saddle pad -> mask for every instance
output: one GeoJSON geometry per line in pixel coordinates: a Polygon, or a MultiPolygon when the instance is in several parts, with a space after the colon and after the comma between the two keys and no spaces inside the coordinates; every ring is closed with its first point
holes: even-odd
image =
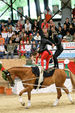
{"type": "Polygon", "coordinates": [[[55,69],[50,70],[49,72],[45,71],[44,72],[43,76],[45,77],[49,77],[53,75],[55,71],[55,69]]]}
{"type": "Polygon", "coordinates": [[[36,67],[32,67],[32,72],[37,76],[35,77],[39,77],[40,72],[38,66],[34,66],[36,67]]]}
{"type": "MultiPolygon", "coordinates": [[[[44,71],[43,75],[44,77],[48,77],[52,76],[55,70],[54,68],[47,71],[44,71]]],[[[36,67],[32,67],[32,71],[38,78],[40,76],[40,72],[38,66],[34,66],[36,67]]]]}
{"type": "MultiPolygon", "coordinates": [[[[38,66],[34,67],[32,67],[32,72],[36,75],[34,76],[38,77],[40,76],[40,72],[38,66]]],[[[43,73],[44,78],[47,77],[48,77],[52,76],[55,70],[56,69],[51,69],[51,70],[47,72],[48,71],[44,71],[44,75],[43,73]]],[[[36,89],[37,88],[39,79],[37,78],[34,85],[34,89],[36,89]]],[[[42,83],[39,85],[42,85],[43,81],[42,83]]],[[[41,88],[41,87],[40,86],[40,88],[41,88]]]]}

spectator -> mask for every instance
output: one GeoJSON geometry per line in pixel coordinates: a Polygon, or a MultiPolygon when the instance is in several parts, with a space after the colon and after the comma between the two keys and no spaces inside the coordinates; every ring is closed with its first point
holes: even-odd
{"type": "Polygon", "coordinates": [[[51,19],[48,24],[48,28],[50,29],[51,27],[55,27],[55,25],[52,19],[51,19]]]}
{"type": "Polygon", "coordinates": [[[58,31],[56,31],[54,26],[53,25],[49,31],[49,39],[50,41],[52,37],[53,40],[53,35],[58,33],[56,32],[58,31]]]}
{"type": "Polygon", "coordinates": [[[25,32],[25,28],[22,28],[22,33],[21,34],[23,38],[25,32]]]}
{"type": "Polygon", "coordinates": [[[37,31],[38,29],[37,21],[35,20],[33,25],[32,26],[32,30],[34,30],[35,26],[37,31]]]}
{"type": "Polygon", "coordinates": [[[31,23],[30,25],[29,20],[26,20],[25,29],[26,32],[28,30],[31,31],[31,23]]]}
{"type": "Polygon", "coordinates": [[[20,21],[19,19],[16,26],[19,28],[20,32],[22,30],[22,26],[20,21]]]}
{"type": "Polygon", "coordinates": [[[2,22],[2,31],[5,27],[5,24],[6,23],[2,22]]]}
{"type": "Polygon", "coordinates": [[[20,27],[16,26],[15,31],[16,34],[20,32],[19,28],[20,27]]]}
{"type": "Polygon", "coordinates": [[[14,30],[15,32],[15,26],[9,25],[8,30],[11,29],[13,33],[14,30]]]}
{"type": "MultiPolygon", "coordinates": [[[[70,36],[70,31],[68,29],[66,36],[65,35],[66,42],[72,42],[73,38],[71,34],[70,36]]],[[[63,38],[64,38],[64,37],[63,36],[63,38]]]]}
{"type": "Polygon", "coordinates": [[[37,32],[37,28],[35,27],[34,26],[33,32],[33,36],[36,36],[37,32]]]}
{"type": "Polygon", "coordinates": [[[28,58],[30,58],[31,50],[31,45],[29,45],[29,40],[28,40],[25,46],[26,56],[28,58]]]}
{"type": "Polygon", "coordinates": [[[72,25],[75,31],[75,16],[73,19],[72,25]]]}
{"type": "Polygon", "coordinates": [[[0,21],[0,34],[2,31],[2,25],[0,21]]]}
{"type": "Polygon", "coordinates": [[[73,16],[74,19],[75,17],[75,7],[72,12],[73,16]]]}
{"type": "Polygon", "coordinates": [[[68,28],[69,30],[70,21],[69,23],[69,18],[67,17],[65,22],[67,30],[68,28]]]}
{"type": "Polygon", "coordinates": [[[52,13],[50,9],[49,8],[48,6],[43,13],[45,14],[45,18],[47,22],[52,18],[52,13]]]}
{"type": "Polygon", "coordinates": [[[20,44],[21,45],[18,45],[17,49],[19,57],[20,58],[22,58],[20,57],[24,55],[24,57],[26,52],[25,49],[25,45],[21,39],[20,44]]]}
{"type": "Polygon", "coordinates": [[[44,26],[45,27],[48,29],[48,24],[45,19],[44,19],[41,25],[42,30],[44,26]]]}
{"type": "Polygon", "coordinates": [[[37,45],[41,40],[41,35],[40,37],[39,32],[37,32],[37,34],[34,38],[34,39],[37,45]]]}
{"type": "Polygon", "coordinates": [[[26,34],[25,32],[22,38],[22,42],[23,41],[25,45],[28,39],[27,35],[26,34]]]}
{"type": "Polygon", "coordinates": [[[66,36],[67,30],[66,24],[64,24],[62,31],[62,35],[65,36],[66,36]]]}
{"type": "Polygon", "coordinates": [[[75,33],[74,31],[73,38],[73,42],[75,42],[75,33]]]}
{"type": "Polygon", "coordinates": [[[26,31],[27,32],[25,32],[28,37],[30,37],[28,36],[32,33],[29,29],[29,28],[28,26],[26,31]]]}
{"type": "Polygon", "coordinates": [[[4,27],[3,32],[2,30],[2,34],[1,32],[3,38],[6,39],[7,35],[8,37],[8,32],[6,31],[6,27],[4,27]]]}
{"type": "Polygon", "coordinates": [[[33,41],[32,44],[31,49],[31,53],[35,55],[36,51],[37,51],[37,47],[35,41],[33,41]]]}
{"type": "Polygon", "coordinates": [[[62,41],[63,36],[62,35],[62,27],[60,25],[58,28],[58,39],[59,37],[62,41]]]}
{"type": "Polygon", "coordinates": [[[24,21],[22,16],[20,16],[20,22],[23,28],[24,24],[24,21]]]}
{"type": "Polygon", "coordinates": [[[9,53],[11,55],[11,59],[13,59],[14,52],[15,46],[12,42],[12,40],[10,40],[8,45],[7,46],[7,60],[9,57],[9,53]]]}
{"type": "Polygon", "coordinates": [[[0,58],[3,59],[4,59],[5,48],[3,44],[3,41],[0,45],[0,58]]]}
{"type": "Polygon", "coordinates": [[[4,45],[5,44],[5,40],[6,39],[2,38],[1,32],[0,35],[0,46],[1,44],[4,45]]]}
{"type": "Polygon", "coordinates": [[[30,33],[29,37],[29,41],[31,45],[34,40],[32,33],[30,33]]]}
{"type": "Polygon", "coordinates": [[[17,32],[15,39],[15,43],[19,43],[20,42],[20,38],[18,33],[17,32]]]}
{"type": "Polygon", "coordinates": [[[75,34],[74,33],[74,29],[72,25],[73,24],[70,24],[69,29],[71,35],[75,34]]]}
{"type": "Polygon", "coordinates": [[[9,40],[10,39],[14,33],[11,28],[10,30],[9,28],[8,35],[9,40]]]}
{"type": "Polygon", "coordinates": [[[10,18],[8,18],[7,26],[8,24],[8,26],[13,24],[12,23],[12,22],[10,18]]]}

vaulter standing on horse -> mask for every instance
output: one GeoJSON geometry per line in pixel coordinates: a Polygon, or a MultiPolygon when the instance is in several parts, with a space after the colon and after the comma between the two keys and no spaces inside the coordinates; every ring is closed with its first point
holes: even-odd
{"type": "Polygon", "coordinates": [[[59,68],[58,64],[58,60],[57,57],[61,54],[63,50],[63,45],[62,47],[61,40],[57,37],[59,36],[55,33],[53,36],[53,40],[51,36],[50,40],[53,44],[54,42],[55,47],[56,45],[56,50],[53,56],[54,64],[54,68],[59,68]]]}

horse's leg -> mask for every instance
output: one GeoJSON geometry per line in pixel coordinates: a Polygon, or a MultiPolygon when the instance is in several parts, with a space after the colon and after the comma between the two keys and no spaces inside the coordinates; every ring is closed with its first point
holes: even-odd
{"type": "Polygon", "coordinates": [[[28,94],[28,103],[27,107],[29,108],[31,105],[31,91],[29,91],[28,94]]]}
{"type": "Polygon", "coordinates": [[[63,85],[63,89],[67,95],[71,103],[73,103],[72,98],[70,94],[68,89],[63,85]]]}
{"type": "Polygon", "coordinates": [[[25,104],[22,100],[22,97],[21,97],[23,93],[28,92],[28,105],[30,108],[31,102],[31,90],[33,90],[29,87],[28,87],[24,89],[19,93],[19,100],[23,107],[25,104]]]}
{"type": "Polygon", "coordinates": [[[61,90],[61,88],[57,88],[57,98],[53,105],[54,106],[56,106],[58,104],[59,100],[62,95],[61,90]]]}

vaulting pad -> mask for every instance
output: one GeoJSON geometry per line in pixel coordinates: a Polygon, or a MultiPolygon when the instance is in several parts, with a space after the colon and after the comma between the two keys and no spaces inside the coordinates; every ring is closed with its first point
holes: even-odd
{"type": "Polygon", "coordinates": [[[51,69],[50,71],[44,71],[43,77],[44,75],[44,77],[48,77],[52,76],[55,71],[55,69],[51,69]]]}
{"type": "MultiPolygon", "coordinates": [[[[56,69],[49,69],[46,71],[44,71],[43,75],[44,79],[45,77],[49,77],[52,76],[55,70],[56,69]]],[[[36,67],[32,67],[32,72],[36,75],[34,76],[38,77],[40,76],[40,72],[38,66],[34,66],[36,67]]],[[[38,85],[39,78],[36,78],[35,82],[34,89],[36,89],[38,85]]],[[[42,85],[43,81],[42,83],[39,85],[42,85]]],[[[41,89],[41,86],[40,87],[41,89]]]]}
{"type": "MultiPolygon", "coordinates": [[[[53,69],[49,69],[46,71],[44,71],[43,75],[44,77],[48,77],[52,76],[55,70],[54,67],[53,69]]],[[[38,66],[34,67],[32,67],[32,71],[38,78],[40,74],[40,72],[38,66]]]]}

